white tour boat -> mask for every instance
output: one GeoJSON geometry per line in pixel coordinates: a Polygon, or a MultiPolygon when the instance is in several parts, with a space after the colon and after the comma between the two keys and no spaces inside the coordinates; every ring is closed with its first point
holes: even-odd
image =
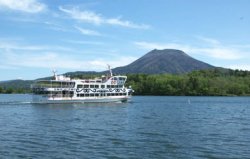
{"type": "Polygon", "coordinates": [[[133,91],[131,87],[127,88],[124,85],[127,79],[127,76],[123,76],[117,75],[113,76],[109,66],[110,75],[106,76],[102,76],[102,78],[88,79],[71,79],[62,75],[56,75],[56,72],[54,71],[54,80],[39,80],[35,82],[32,86],[33,94],[33,102],[36,103],[78,103],[101,102],[124,102],[128,100],[131,96],[133,91]]]}

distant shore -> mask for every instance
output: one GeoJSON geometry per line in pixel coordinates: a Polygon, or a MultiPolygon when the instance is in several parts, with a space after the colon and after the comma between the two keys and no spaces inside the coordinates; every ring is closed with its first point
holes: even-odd
{"type": "MultiPolygon", "coordinates": [[[[157,74],[153,75],[147,74],[127,74],[127,87],[131,86],[135,92],[134,91],[134,95],[140,95],[147,96],[145,95],[156,96],[231,96],[229,97],[238,96],[250,96],[250,71],[233,70],[219,69],[213,69],[207,70],[194,71],[190,73],[186,74],[157,74]]],[[[1,82],[0,85],[0,93],[10,94],[15,93],[32,93],[30,85],[34,82],[30,80],[29,81],[17,80],[11,80],[13,81],[1,82]]],[[[78,75],[76,76],[72,75],[71,78],[85,78],[89,75],[78,75]]]]}

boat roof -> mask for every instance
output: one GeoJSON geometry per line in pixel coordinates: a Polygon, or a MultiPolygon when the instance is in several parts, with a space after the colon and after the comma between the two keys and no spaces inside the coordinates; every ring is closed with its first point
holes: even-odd
{"type": "MultiPolygon", "coordinates": [[[[83,82],[87,81],[89,83],[96,83],[96,81],[103,81],[103,80],[102,78],[86,79],[73,79],[67,78],[69,79],[64,79],[60,80],[56,79],[44,80],[36,80],[36,82],[76,82],[80,81],[78,82],[83,82]]],[[[112,78],[116,77],[120,78],[119,77],[127,78],[127,76],[121,75],[116,75],[111,77],[110,78],[109,76],[107,80],[104,81],[106,81],[112,78]]],[[[103,82],[99,82],[97,83],[101,83],[103,82]]]]}

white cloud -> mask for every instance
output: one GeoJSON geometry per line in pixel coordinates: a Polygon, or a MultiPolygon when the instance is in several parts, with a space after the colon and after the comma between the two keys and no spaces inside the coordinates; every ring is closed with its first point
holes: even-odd
{"type": "Polygon", "coordinates": [[[76,26],[75,27],[79,32],[80,30],[80,33],[84,35],[96,36],[100,36],[102,35],[98,32],[93,30],[86,29],[76,26]]]}
{"type": "Polygon", "coordinates": [[[89,41],[75,40],[62,40],[69,43],[78,44],[83,44],[96,45],[103,45],[104,43],[103,42],[95,41],[89,41]]]}
{"type": "Polygon", "coordinates": [[[13,51],[11,50],[20,51],[44,51],[49,50],[49,51],[53,50],[62,51],[72,51],[72,49],[70,48],[58,46],[51,46],[43,45],[45,46],[39,45],[31,45],[19,44],[12,42],[4,40],[2,41],[0,38],[0,49],[7,51],[13,51]]]}
{"type": "Polygon", "coordinates": [[[137,59],[136,57],[128,56],[119,56],[118,58],[114,59],[115,58],[110,59],[110,57],[107,61],[107,59],[99,59],[91,61],[89,61],[87,62],[91,65],[89,66],[95,67],[99,70],[105,70],[107,66],[108,63],[112,68],[113,68],[127,65],[131,63],[137,59]]]}
{"type": "Polygon", "coordinates": [[[193,52],[195,54],[203,54],[203,55],[211,57],[216,59],[233,60],[237,60],[243,58],[243,56],[244,56],[242,52],[238,50],[236,50],[232,48],[217,47],[215,48],[194,48],[191,50],[191,54],[193,52]]]}
{"type": "MultiPolygon", "coordinates": [[[[97,53],[100,55],[90,58],[86,58],[85,53],[82,53],[77,55],[71,54],[77,51],[70,48],[66,48],[57,46],[45,46],[25,45],[18,43],[19,42],[14,43],[8,40],[0,39],[0,69],[14,69],[22,67],[43,68],[52,69],[50,68],[64,69],[68,69],[88,71],[93,70],[100,71],[106,69],[106,64],[110,64],[113,68],[114,67],[130,64],[136,57],[119,56],[113,53],[108,53],[105,51],[100,51],[97,53]],[[99,56],[104,54],[105,52],[105,56],[99,56]]],[[[72,41],[75,42],[85,42],[83,41],[72,41]]],[[[92,52],[91,55],[95,54],[95,52],[92,52]]]]}
{"type": "Polygon", "coordinates": [[[99,14],[94,13],[96,12],[90,11],[81,11],[77,8],[76,7],[68,9],[65,8],[61,6],[58,8],[63,12],[68,14],[74,19],[85,22],[97,25],[106,24],[115,25],[129,28],[144,29],[148,29],[151,27],[148,25],[142,24],[138,24],[125,20],[121,20],[121,18],[120,17],[116,18],[106,18],[99,14]]]}
{"type": "Polygon", "coordinates": [[[120,16],[119,18],[116,18],[106,19],[106,23],[108,24],[117,25],[130,28],[143,29],[149,29],[150,27],[150,26],[143,24],[136,24],[132,22],[128,21],[124,20],[126,21],[121,20],[120,16]]]}
{"type": "Polygon", "coordinates": [[[11,66],[7,65],[9,66],[4,65],[0,65],[0,69],[6,70],[4,69],[13,70],[18,68],[16,67],[11,66]]]}
{"type": "Polygon", "coordinates": [[[227,68],[235,69],[246,70],[250,70],[250,64],[235,64],[233,65],[228,65],[227,68]]]}
{"type": "MultiPolygon", "coordinates": [[[[143,41],[139,42],[134,42],[134,44],[140,48],[147,49],[177,49],[182,50],[187,53],[190,54],[196,54],[214,58],[216,59],[229,60],[235,60],[243,58],[245,56],[245,52],[242,50],[228,46],[220,45],[219,41],[218,43],[217,41],[215,46],[200,47],[183,44],[171,43],[158,43],[146,42],[143,41]]],[[[215,43],[214,41],[209,40],[210,42],[215,43]]]]}
{"type": "Polygon", "coordinates": [[[46,24],[48,27],[47,28],[52,30],[66,32],[73,32],[71,30],[67,29],[63,26],[52,22],[47,21],[43,22],[39,21],[39,23],[46,24]]]}
{"type": "Polygon", "coordinates": [[[166,49],[170,48],[184,50],[189,50],[191,49],[190,46],[186,45],[179,44],[173,43],[159,43],[149,42],[142,41],[138,42],[134,42],[134,44],[140,48],[145,49],[166,49]]]}
{"type": "Polygon", "coordinates": [[[97,71],[101,71],[106,69],[106,65],[109,64],[113,67],[117,67],[122,65],[126,65],[130,63],[137,58],[133,57],[120,57],[109,59],[109,60],[101,58],[94,60],[87,60],[83,58],[82,59],[78,58],[76,59],[70,55],[64,55],[53,52],[41,52],[38,54],[34,54],[32,55],[24,53],[9,53],[5,55],[5,61],[6,61],[5,65],[4,65],[6,69],[10,67],[30,67],[45,68],[49,69],[53,68],[62,69],[70,69],[86,71],[93,71],[93,70],[97,71]]]}
{"type": "Polygon", "coordinates": [[[202,41],[212,45],[219,45],[220,43],[218,40],[211,38],[200,36],[196,36],[196,38],[202,41]]]}
{"type": "Polygon", "coordinates": [[[91,23],[99,25],[99,24],[103,23],[103,18],[102,20],[101,15],[99,15],[93,12],[89,11],[80,11],[76,8],[68,9],[64,8],[61,6],[59,6],[59,10],[60,10],[68,14],[74,19],[75,19],[91,23]]]}
{"type": "Polygon", "coordinates": [[[35,0],[0,0],[0,8],[6,8],[12,10],[20,11],[30,13],[37,13],[42,11],[45,10],[46,6],[46,5],[35,0]]]}

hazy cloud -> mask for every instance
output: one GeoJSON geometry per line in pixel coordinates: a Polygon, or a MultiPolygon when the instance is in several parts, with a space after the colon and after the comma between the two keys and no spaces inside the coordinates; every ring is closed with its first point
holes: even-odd
{"type": "Polygon", "coordinates": [[[103,42],[95,41],[89,41],[75,40],[62,40],[69,43],[78,44],[83,44],[96,45],[103,45],[104,43],[103,42]]]}
{"type": "Polygon", "coordinates": [[[11,53],[5,54],[6,63],[4,64],[5,68],[16,67],[30,67],[45,68],[52,69],[50,68],[63,69],[67,69],[90,70],[94,70],[98,71],[106,69],[106,65],[109,64],[113,67],[117,67],[122,65],[126,65],[130,63],[137,58],[133,57],[128,57],[120,56],[122,57],[113,58],[109,60],[100,58],[98,58],[95,60],[87,60],[83,58],[81,59],[77,58],[77,59],[69,55],[63,55],[58,53],[52,52],[39,52],[39,54],[32,54],[32,55],[25,53],[11,53]]]}
{"type": "Polygon", "coordinates": [[[208,39],[206,39],[206,41],[217,45],[210,45],[206,47],[201,47],[193,46],[185,44],[171,43],[158,43],[141,41],[139,42],[134,42],[135,45],[140,48],[147,49],[169,49],[169,48],[173,49],[177,49],[182,50],[189,54],[193,54],[193,55],[197,54],[210,57],[217,59],[230,60],[235,60],[243,58],[245,56],[245,52],[244,51],[240,49],[234,48],[231,46],[229,46],[221,45],[220,42],[214,40],[208,39]]]}
{"type": "Polygon", "coordinates": [[[57,46],[40,45],[27,45],[13,42],[7,41],[1,41],[1,38],[0,40],[0,49],[7,51],[47,51],[45,50],[50,51],[54,50],[61,51],[72,51],[72,49],[67,47],[57,46]]]}
{"type": "Polygon", "coordinates": [[[201,36],[196,36],[196,38],[206,43],[213,45],[217,45],[221,44],[218,40],[211,38],[209,38],[201,36]]]}
{"type": "Polygon", "coordinates": [[[233,69],[247,70],[250,70],[250,65],[248,64],[232,64],[234,65],[229,65],[226,67],[233,69]]]}
{"type": "MultiPolygon", "coordinates": [[[[136,59],[136,57],[128,56],[118,56],[115,54],[109,54],[105,51],[105,56],[97,57],[93,59],[89,58],[87,60],[86,56],[72,56],[73,53],[75,53],[75,49],[67,48],[56,46],[50,46],[28,45],[24,45],[20,43],[15,43],[13,42],[0,40],[0,69],[14,69],[20,67],[30,67],[45,68],[52,69],[50,68],[64,69],[87,70],[94,70],[98,71],[106,69],[106,64],[110,64],[113,67],[117,67],[122,65],[126,65],[130,63],[136,59]]],[[[85,43],[85,41],[68,41],[75,43],[85,43]]],[[[103,55],[103,52],[98,52],[98,53],[103,55]]],[[[82,55],[86,53],[81,53],[82,55]]]]}
{"type": "Polygon", "coordinates": [[[35,0],[0,0],[0,8],[4,8],[12,10],[20,11],[30,13],[37,13],[42,11],[45,10],[46,6],[46,5],[35,0]]]}
{"type": "Polygon", "coordinates": [[[76,26],[74,27],[79,31],[80,31],[81,34],[93,36],[100,36],[102,35],[98,32],[93,30],[86,29],[76,26]]]}
{"type": "Polygon", "coordinates": [[[149,25],[141,24],[137,24],[126,20],[122,20],[120,17],[116,18],[108,18],[104,17],[100,14],[98,14],[92,11],[82,11],[80,10],[76,7],[71,8],[67,9],[64,7],[60,6],[59,9],[61,11],[68,14],[69,15],[74,19],[85,22],[97,25],[106,24],[115,25],[129,28],[144,29],[149,29],[150,27],[149,25]]]}

